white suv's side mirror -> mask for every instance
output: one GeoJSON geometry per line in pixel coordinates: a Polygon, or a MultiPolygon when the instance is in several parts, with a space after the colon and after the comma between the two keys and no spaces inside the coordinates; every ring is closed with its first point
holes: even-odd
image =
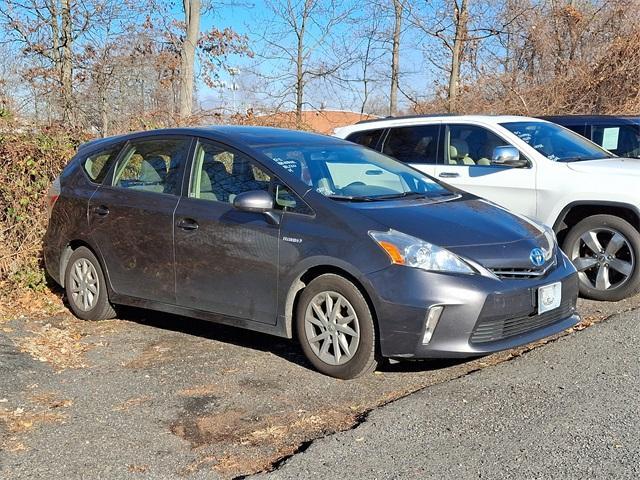
{"type": "Polygon", "coordinates": [[[527,160],[520,157],[520,153],[518,149],[512,146],[499,146],[494,149],[491,162],[492,165],[501,166],[505,166],[517,168],[521,168],[527,166],[527,160]]]}

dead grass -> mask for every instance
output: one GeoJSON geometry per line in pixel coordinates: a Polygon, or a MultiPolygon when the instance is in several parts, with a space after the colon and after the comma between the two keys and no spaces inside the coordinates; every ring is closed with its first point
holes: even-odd
{"type": "Polygon", "coordinates": [[[212,453],[208,448],[204,455],[186,468],[185,472],[190,474],[208,465],[225,478],[267,469],[277,460],[294,452],[299,444],[310,438],[316,438],[325,434],[346,429],[353,425],[356,415],[353,411],[343,409],[311,414],[304,412],[281,415],[272,415],[256,418],[239,409],[232,409],[218,414],[183,418],[172,425],[171,430],[174,434],[189,442],[194,450],[207,446],[217,448],[224,446],[224,451],[212,453]]]}

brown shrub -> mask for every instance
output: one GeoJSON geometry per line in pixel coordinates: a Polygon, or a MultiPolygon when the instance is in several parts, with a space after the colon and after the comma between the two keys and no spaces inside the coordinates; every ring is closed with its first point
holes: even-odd
{"type": "Polygon", "coordinates": [[[0,283],[6,286],[26,286],[37,290],[44,286],[44,276],[42,266],[42,239],[47,225],[47,205],[46,194],[52,182],[73,155],[78,144],[88,138],[80,133],[57,128],[44,129],[37,131],[9,124],[0,125],[0,283]]]}
{"type": "MultiPolygon", "coordinates": [[[[637,114],[640,109],[640,84],[637,80],[640,76],[640,28],[636,28],[631,34],[614,38],[604,53],[593,59],[572,61],[558,74],[547,68],[543,73],[543,78],[530,78],[521,72],[515,72],[483,76],[475,82],[465,85],[461,92],[460,114],[506,114],[529,115],[576,114],[637,114]]],[[[446,111],[446,91],[440,89],[432,101],[415,106],[416,113],[437,113],[446,111]]]]}

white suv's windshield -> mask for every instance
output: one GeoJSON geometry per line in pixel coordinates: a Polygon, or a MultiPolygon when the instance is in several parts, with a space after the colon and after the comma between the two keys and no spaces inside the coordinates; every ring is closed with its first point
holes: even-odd
{"type": "Polygon", "coordinates": [[[612,157],[613,155],[577,134],[556,124],[543,122],[508,122],[500,125],[519,137],[543,155],[552,160],[560,162],[569,162],[599,159],[612,157]]]}
{"type": "Polygon", "coordinates": [[[375,151],[355,145],[302,146],[298,145],[282,145],[257,148],[278,165],[296,176],[320,193],[335,200],[358,201],[375,201],[404,198],[430,198],[451,195],[450,191],[429,177],[405,165],[375,151]]]}

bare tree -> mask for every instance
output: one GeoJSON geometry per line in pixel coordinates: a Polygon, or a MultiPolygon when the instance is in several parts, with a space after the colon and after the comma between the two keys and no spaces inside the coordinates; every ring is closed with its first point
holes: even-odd
{"type": "Polygon", "coordinates": [[[200,37],[200,14],[201,4],[200,0],[183,0],[183,4],[185,20],[185,36],[181,46],[180,55],[181,59],[180,80],[180,107],[179,112],[180,118],[184,119],[192,115],[193,103],[194,77],[195,53],[200,37]]]}
{"type": "Polygon", "coordinates": [[[468,17],[467,0],[460,0],[459,4],[457,0],[453,0],[454,37],[451,49],[451,62],[448,93],[448,108],[449,112],[455,112],[457,109],[457,104],[460,79],[460,72],[464,43],[468,40],[467,36],[468,24],[468,17]]]}
{"type": "Polygon", "coordinates": [[[290,102],[294,105],[297,127],[301,128],[303,124],[302,114],[306,101],[305,96],[306,88],[312,80],[328,79],[353,61],[346,55],[340,55],[339,45],[332,39],[333,29],[349,17],[349,9],[342,2],[335,0],[267,0],[270,17],[266,22],[266,32],[256,38],[265,46],[257,55],[259,61],[257,74],[269,82],[269,91],[263,93],[277,102],[276,108],[290,102]],[[266,69],[259,69],[263,65],[267,65],[266,69]],[[278,70],[273,72],[275,64],[278,70]]]}
{"type": "Polygon", "coordinates": [[[395,115],[397,111],[397,101],[399,78],[399,73],[400,69],[399,65],[400,47],[400,39],[402,31],[402,22],[404,10],[404,0],[393,0],[394,20],[392,39],[391,78],[389,108],[389,115],[395,115]]]}
{"type": "Polygon", "coordinates": [[[0,9],[0,21],[12,40],[19,45],[25,55],[36,57],[45,64],[36,66],[30,73],[31,79],[44,78],[44,83],[49,84],[50,79],[56,80],[54,85],[61,115],[61,120],[65,122],[74,121],[73,88],[74,54],[74,43],[90,26],[90,20],[95,6],[90,2],[81,6],[68,0],[24,0],[5,0],[4,7],[0,9]]]}

